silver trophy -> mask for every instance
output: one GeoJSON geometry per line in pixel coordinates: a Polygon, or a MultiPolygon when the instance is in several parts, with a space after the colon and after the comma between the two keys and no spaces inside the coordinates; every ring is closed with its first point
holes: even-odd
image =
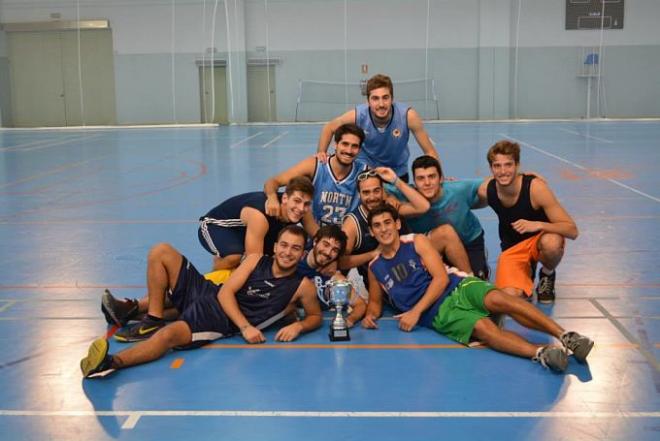
{"type": "Polygon", "coordinates": [[[330,304],[334,306],[336,311],[336,315],[330,324],[329,337],[331,341],[346,341],[350,340],[349,330],[347,322],[343,315],[343,310],[348,307],[352,286],[350,282],[346,280],[330,280],[326,286],[326,295],[330,304]]]}

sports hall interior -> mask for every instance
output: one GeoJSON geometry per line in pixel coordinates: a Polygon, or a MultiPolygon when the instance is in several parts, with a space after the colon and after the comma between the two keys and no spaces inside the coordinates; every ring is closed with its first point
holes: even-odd
{"type": "MultiPolygon", "coordinates": [[[[458,440],[657,440],[660,429],[660,250],[660,177],[660,2],[651,0],[102,0],[3,0],[0,4],[0,381],[0,438],[15,440],[218,440],[441,439],[458,440]],[[365,101],[362,92],[365,80],[378,72],[392,77],[395,100],[415,107],[439,154],[445,175],[458,179],[488,176],[487,148],[505,138],[521,144],[521,169],[541,173],[581,230],[577,240],[568,242],[557,276],[557,299],[553,305],[536,305],[562,325],[589,335],[596,343],[586,365],[571,360],[565,374],[552,373],[533,362],[483,348],[467,348],[425,327],[402,333],[387,309],[378,330],[352,329],[350,342],[329,342],[330,312],[321,328],[287,344],[274,342],[275,329],[266,330],[267,343],[250,346],[238,335],[193,351],[173,351],[158,361],[118,372],[102,380],[82,380],[79,363],[91,341],[111,331],[100,310],[101,293],[108,288],[118,297],[140,297],[145,291],[146,254],[154,243],[170,242],[203,272],[211,269],[211,258],[197,240],[198,218],[227,197],[261,189],[265,179],[314,154],[323,123],[365,101]]],[[[484,228],[491,269],[500,253],[497,215],[487,208],[475,211],[484,228]]],[[[550,342],[548,336],[521,327],[508,317],[503,325],[536,343],[550,342]]],[[[422,152],[411,136],[411,160],[422,152]]],[[[122,344],[110,341],[113,352],[122,344]]]]}

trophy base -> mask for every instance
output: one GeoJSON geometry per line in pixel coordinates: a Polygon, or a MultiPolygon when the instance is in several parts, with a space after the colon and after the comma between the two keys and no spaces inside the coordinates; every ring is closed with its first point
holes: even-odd
{"type": "Polygon", "coordinates": [[[330,328],[329,335],[330,342],[331,341],[350,341],[350,336],[348,328],[340,329],[330,328]]]}

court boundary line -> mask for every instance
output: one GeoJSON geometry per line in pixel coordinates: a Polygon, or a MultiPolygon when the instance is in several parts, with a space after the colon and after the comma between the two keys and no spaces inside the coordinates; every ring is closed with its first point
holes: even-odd
{"type": "Polygon", "coordinates": [[[567,129],[559,126],[558,130],[585,138],[592,139],[603,142],[608,143],[614,143],[614,141],[603,138],[597,137],[592,135],[584,134],[581,133],[576,131],[567,129]]]}
{"type": "Polygon", "coordinates": [[[462,419],[479,418],[499,419],[506,418],[559,418],[566,419],[593,418],[604,419],[621,418],[626,419],[649,418],[660,418],[660,412],[652,411],[647,412],[639,411],[611,411],[607,412],[591,411],[578,411],[504,412],[454,411],[437,412],[431,411],[287,411],[209,410],[140,410],[136,411],[108,410],[69,410],[49,411],[27,410],[8,410],[2,409],[0,413],[0,417],[124,417],[128,417],[120,427],[124,430],[130,430],[136,427],[142,417],[222,417],[309,418],[325,419],[330,418],[378,418],[435,419],[458,418],[462,419]]]}
{"type": "MultiPolygon", "coordinates": [[[[518,143],[534,150],[540,153],[570,165],[583,171],[593,176],[593,174],[587,167],[554,154],[546,151],[534,145],[508,135],[504,133],[498,133],[498,135],[518,143]]],[[[625,184],[615,179],[604,177],[600,177],[598,178],[609,182],[647,198],[659,203],[660,203],[660,199],[625,184]]]]}

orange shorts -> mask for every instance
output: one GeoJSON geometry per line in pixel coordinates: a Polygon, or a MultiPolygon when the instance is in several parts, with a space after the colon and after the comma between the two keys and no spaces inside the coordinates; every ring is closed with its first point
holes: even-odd
{"type": "Polygon", "coordinates": [[[495,285],[500,288],[512,287],[522,289],[527,296],[531,296],[534,284],[534,277],[531,273],[531,268],[532,262],[538,262],[539,257],[538,242],[542,234],[542,232],[513,246],[502,252],[498,259],[496,274],[495,285]]]}

